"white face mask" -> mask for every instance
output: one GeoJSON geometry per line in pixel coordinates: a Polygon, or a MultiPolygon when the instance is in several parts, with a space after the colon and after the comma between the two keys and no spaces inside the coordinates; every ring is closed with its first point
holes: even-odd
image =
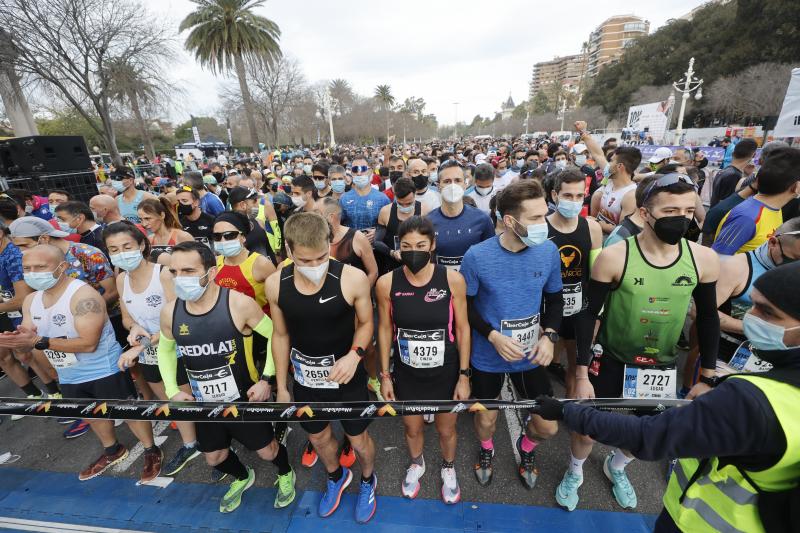
{"type": "Polygon", "coordinates": [[[301,274],[313,284],[316,285],[325,277],[329,266],[329,260],[326,261],[316,266],[296,266],[297,271],[301,274]]]}
{"type": "Polygon", "coordinates": [[[456,184],[449,184],[443,188],[442,193],[442,197],[446,202],[451,203],[456,203],[460,201],[463,197],[464,193],[464,189],[460,185],[456,184]]]}
{"type": "Polygon", "coordinates": [[[562,169],[566,168],[567,164],[567,161],[565,160],[559,160],[555,162],[555,166],[560,169],[562,169]]]}
{"type": "Polygon", "coordinates": [[[575,161],[576,165],[580,167],[586,164],[587,158],[585,155],[576,155],[575,161]]]}
{"type": "Polygon", "coordinates": [[[293,205],[299,209],[301,209],[306,205],[306,201],[304,197],[300,196],[292,196],[291,198],[293,205]]]}

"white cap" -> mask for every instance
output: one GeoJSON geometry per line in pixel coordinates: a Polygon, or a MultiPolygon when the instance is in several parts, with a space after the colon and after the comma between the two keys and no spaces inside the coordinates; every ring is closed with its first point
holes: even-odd
{"type": "Polygon", "coordinates": [[[573,153],[577,154],[581,154],[587,151],[587,149],[586,145],[582,143],[578,143],[573,146],[572,151],[573,153]]]}
{"type": "Polygon", "coordinates": [[[660,147],[654,152],[653,156],[648,159],[648,163],[657,163],[662,161],[666,159],[670,159],[673,155],[671,149],[667,147],[660,147]]]}
{"type": "Polygon", "coordinates": [[[475,163],[478,164],[485,162],[487,155],[482,153],[478,153],[475,157],[475,163]]]}

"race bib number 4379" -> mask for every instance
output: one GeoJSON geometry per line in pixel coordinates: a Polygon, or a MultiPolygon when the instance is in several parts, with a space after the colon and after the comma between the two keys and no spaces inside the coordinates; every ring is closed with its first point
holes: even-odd
{"type": "Polygon", "coordinates": [[[414,368],[431,368],[443,366],[445,351],[445,329],[421,331],[398,328],[397,341],[400,359],[403,363],[414,368]]]}

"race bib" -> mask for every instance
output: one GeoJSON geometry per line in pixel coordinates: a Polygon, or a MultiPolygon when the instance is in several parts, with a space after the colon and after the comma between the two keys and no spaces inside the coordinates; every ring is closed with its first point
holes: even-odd
{"type": "Polygon", "coordinates": [[[331,355],[319,357],[308,357],[292,347],[290,357],[294,370],[294,378],[296,383],[306,387],[320,389],[339,389],[339,384],[335,382],[327,381],[335,362],[335,357],[331,355]]]}
{"type": "Polygon", "coordinates": [[[222,402],[229,402],[234,401],[240,398],[239,391],[232,371],[230,365],[214,368],[216,369],[198,370],[191,370],[187,368],[186,370],[194,396],[201,401],[222,402]]]}
{"type": "Polygon", "coordinates": [[[733,368],[741,372],[754,373],[765,372],[773,368],[772,364],[762,360],[752,353],[749,347],[749,343],[745,342],[739,345],[739,346],[728,364],[733,368]]]}
{"type": "Polygon", "coordinates": [[[68,368],[78,363],[77,357],[75,353],[58,351],[54,350],[46,349],[43,351],[45,355],[54,368],[68,368]]]}
{"type": "Polygon", "coordinates": [[[625,370],[623,390],[623,398],[646,399],[657,399],[676,398],[676,389],[677,371],[675,367],[665,368],[659,368],[655,367],[651,368],[628,365],[625,365],[625,370]]]}
{"type": "Polygon", "coordinates": [[[528,356],[532,351],[539,338],[539,314],[525,318],[512,320],[501,320],[500,323],[500,334],[511,337],[523,347],[523,353],[528,356]]]}
{"type": "Polygon", "coordinates": [[[157,346],[151,346],[143,350],[139,355],[139,363],[146,365],[157,365],[158,363],[157,354],[158,350],[157,346]]]}
{"type": "Polygon", "coordinates": [[[460,271],[460,267],[464,256],[450,257],[438,255],[437,258],[437,263],[442,266],[446,267],[447,269],[456,271],[456,272],[460,271]]]}
{"type": "Polygon", "coordinates": [[[445,329],[422,331],[398,328],[397,342],[400,360],[405,364],[417,369],[442,367],[444,363],[445,341],[445,329]]]}
{"type": "Polygon", "coordinates": [[[581,311],[582,307],[582,283],[577,283],[575,284],[564,284],[562,294],[563,292],[564,305],[563,316],[571,316],[581,311]]]}

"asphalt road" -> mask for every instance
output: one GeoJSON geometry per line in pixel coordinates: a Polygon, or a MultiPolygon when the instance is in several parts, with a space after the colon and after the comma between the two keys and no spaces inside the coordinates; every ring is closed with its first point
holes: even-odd
{"type": "MultiPolygon", "coordinates": [[[[537,464],[540,474],[535,489],[527,491],[517,477],[514,444],[518,435],[516,429],[510,434],[509,426],[518,428],[520,421],[508,420],[516,413],[506,412],[499,416],[495,438],[494,480],[489,487],[481,487],[475,479],[472,468],[477,459],[479,445],[472,426],[472,415],[461,413],[458,425],[458,449],[456,468],[464,500],[489,503],[520,504],[555,507],[554,491],[564,472],[569,458],[569,436],[563,425],[555,437],[537,447],[537,464]]],[[[22,456],[14,467],[52,471],[78,473],[101,453],[100,444],[90,432],[76,439],[66,440],[61,434],[65,428],[52,419],[30,417],[13,422],[5,416],[0,428],[0,453],[10,450],[22,456]]],[[[369,430],[377,445],[376,471],[379,479],[378,494],[401,496],[400,487],[408,461],[401,420],[382,420],[374,421],[369,430]]],[[[597,444],[584,466],[584,482],[579,491],[581,509],[622,511],[613,498],[610,484],[602,472],[602,462],[610,448],[597,444]]],[[[638,507],[634,512],[656,514],[662,509],[661,498],[665,489],[666,463],[635,461],[626,468],[638,496],[638,507]]],[[[300,456],[306,437],[299,424],[293,424],[287,442],[291,462],[297,474],[297,489],[324,490],[325,472],[320,461],[311,470],[300,466],[300,456]]],[[[440,481],[437,468],[441,460],[435,428],[428,425],[425,434],[425,457],[428,469],[423,478],[419,498],[436,499],[440,497],[440,481]]],[[[276,475],[275,468],[240,446],[234,448],[246,464],[257,467],[257,486],[272,487],[276,475]]],[[[210,483],[210,469],[199,456],[177,475],[176,481],[210,483]]],[[[181,444],[179,434],[162,423],[154,428],[167,438],[162,447],[168,460],[181,444]]],[[[138,479],[142,466],[141,456],[124,471],[109,471],[105,475],[130,478],[132,483],[138,479]]],[[[20,396],[21,392],[6,378],[0,381],[0,396],[20,396]]],[[[137,440],[124,425],[117,429],[119,441],[131,448],[137,440]]],[[[563,394],[563,387],[554,379],[556,395],[563,394]]],[[[354,482],[348,490],[355,492],[358,485],[354,482]]]]}

